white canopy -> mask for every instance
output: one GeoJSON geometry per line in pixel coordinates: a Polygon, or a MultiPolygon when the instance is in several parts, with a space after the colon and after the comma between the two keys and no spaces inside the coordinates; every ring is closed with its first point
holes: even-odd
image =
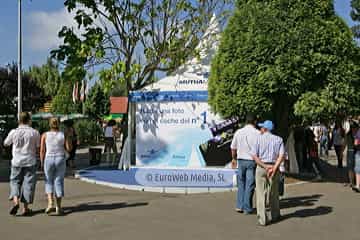
{"type": "Polygon", "coordinates": [[[215,53],[218,47],[219,43],[219,39],[220,27],[218,21],[214,13],[211,19],[208,28],[205,32],[197,47],[196,48],[199,52],[199,57],[195,57],[189,60],[171,75],[167,76],[156,82],[143,88],[142,91],[207,91],[207,83],[210,70],[210,65],[211,59],[215,53]]]}

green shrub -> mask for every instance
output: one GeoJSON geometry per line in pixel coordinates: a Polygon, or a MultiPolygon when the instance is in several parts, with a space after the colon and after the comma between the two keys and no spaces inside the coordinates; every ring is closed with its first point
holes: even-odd
{"type": "Polygon", "coordinates": [[[74,126],[81,144],[82,145],[87,144],[85,145],[92,144],[96,144],[100,139],[102,135],[102,129],[100,125],[94,120],[86,119],[82,120],[75,121],[75,122],[74,126]]]}

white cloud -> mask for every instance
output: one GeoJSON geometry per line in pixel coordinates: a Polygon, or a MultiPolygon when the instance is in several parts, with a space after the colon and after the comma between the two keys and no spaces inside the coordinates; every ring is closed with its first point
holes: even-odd
{"type": "MultiPolygon", "coordinates": [[[[75,9],[71,14],[65,9],[67,8],[62,8],[57,11],[49,12],[39,11],[30,13],[26,20],[27,20],[25,30],[27,34],[29,39],[25,41],[29,46],[33,50],[40,51],[49,50],[57,47],[64,42],[58,37],[58,33],[62,28],[63,26],[72,27],[78,36],[85,32],[83,28],[78,29],[78,26],[74,18],[76,11],[75,9]]],[[[103,26],[103,22],[100,21],[100,17],[95,20],[95,25],[99,26],[103,26]]],[[[104,21],[110,31],[114,29],[112,25],[106,21],[104,21]]],[[[87,13],[91,14],[90,10],[79,7],[78,9],[83,9],[87,13]]],[[[100,5],[100,10],[105,11],[104,7],[100,5]]]]}
{"type": "Polygon", "coordinates": [[[25,29],[26,33],[28,39],[24,39],[24,43],[29,45],[29,47],[33,50],[39,51],[48,50],[55,48],[61,44],[63,40],[58,37],[58,33],[63,26],[74,27],[72,28],[77,29],[77,25],[73,18],[73,15],[67,12],[68,11],[64,8],[57,11],[49,12],[39,11],[30,13],[26,18],[25,29]]]}

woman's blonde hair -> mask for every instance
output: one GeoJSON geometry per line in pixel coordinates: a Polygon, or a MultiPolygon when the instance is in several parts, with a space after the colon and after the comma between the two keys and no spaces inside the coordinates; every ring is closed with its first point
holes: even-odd
{"type": "Polygon", "coordinates": [[[59,129],[59,120],[56,118],[50,118],[49,123],[50,129],[60,130],[59,129]]]}

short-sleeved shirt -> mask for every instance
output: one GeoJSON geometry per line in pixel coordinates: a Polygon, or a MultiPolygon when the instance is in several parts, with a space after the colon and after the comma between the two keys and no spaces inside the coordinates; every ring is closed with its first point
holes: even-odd
{"type": "Polygon", "coordinates": [[[15,129],[11,130],[4,142],[4,145],[8,146],[12,145],[12,155],[13,157],[11,162],[12,166],[17,167],[27,167],[35,165],[37,157],[36,158],[37,150],[40,145],[40,135],[38,131],[34,129],[27,125],[19,125],[19,127],[15,129]]]}
{"type": "Polygon", "coordinates": [[[258,138],[254,147],[252,150],[252,155],[256,155],[257,156],[265,163],[275,163],[279,156],[285,154],[285,150],[282,138],[273,134],[269,132],[265,132],[265,133],[260,135],[258,138]]]}
{"type": "Polygon", "coordinates": [[[251,125],[247,125],[242,128],[236,131],[231,144],[231,149],[236,150],[237,154],[237,159],[252,160],[253,160],[251,153],[251,150],[255,144],[259,135],[260,135],[260,131],[251,125]]]}

